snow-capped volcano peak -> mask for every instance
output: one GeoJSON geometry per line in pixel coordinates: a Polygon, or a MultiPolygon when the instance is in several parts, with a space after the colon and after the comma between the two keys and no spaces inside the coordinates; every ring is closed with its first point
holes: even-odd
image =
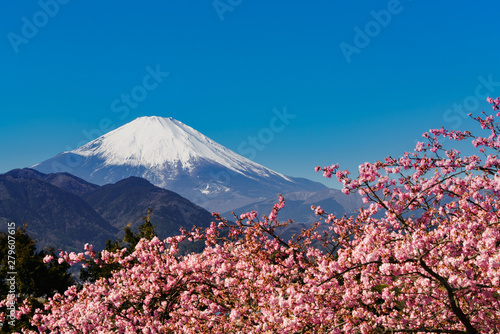
{"type": "Polygon", "coordinates": [[[217,163],[239,173],[252,172],[260,175],[271,174],[278,175],[288,180],[288,178],[265,167],[255,163],[239,155],[210,139],[194,129],[171,117],[167,118],[152,116],[138,118],[131,122],[92,141],[85,145],[71,152],[86,157],[95,156],[104,160],[106,165],[117,165],[140,166],[147,168],[161,168],[167,165],[181,166],[183,170],[189,171],[200,159],[217,163]]]}
{"type": "Polygon", "coordinates": [[[274,197],[279,193],[302,191],[314,191],[324,189],[324,185],[304,179],[288,177],[251,161],[215,142],[194,129],[172,118],[154,117],[140,117],[129,123],[100,137],[77,149],[69,152],[65,152],[31,167],[43,173],[68,172],[89,182],[99,184],[113,183],[132,176],[145,178],[153,184],[176,192],[196,203],[212,210],[224,212],[268,198],[274,197]]]}

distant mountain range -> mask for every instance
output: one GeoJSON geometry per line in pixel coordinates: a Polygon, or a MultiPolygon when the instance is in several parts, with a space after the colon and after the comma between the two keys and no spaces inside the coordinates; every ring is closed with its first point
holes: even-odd
{"type": "Polygon", "coordinates": [[[286,176],[256,163],[222,146],[190,127],[172,118],[152,117],[141,117],[96,139],[73,151],[64,152],[31,168],[44,173],[68,172],[85,180],[100,185],[115,182],[133,176],[144,178],[157,186],[176,192],[210,211],[227,212],[271,198],[276,198],[279,193],[304,192],[312,192],[329,189],[322,184],[305,179],[286,176]]]}
{"type": "MultiPolygon", "coordinates": [[[[360,197],[355,194],[348,196],[338,190],[329,188],[323,190],[312,192],[308,191],[294,192],[283,194],[285,201],[285,207],[279,212],[279,220],[285,220],[292,219],[299,223],[311,224],[319,219],[314,214],[310,206],[321,206],[327,213],[331,213],[341,217],[344,213],[351,214],[362,206],[362,201],[360,197]]],[[[236,215],[253,210],[257,211],[261,215],[270,213],[277,198],[272,198],[241,207],[235,210],[236,215]]],[[[231,217],[231,212],[226,212],[222,214],[226,217],[231,217]]]]}
{"type": "Polygon", "coordinates": [[[269,214],[279,193],[283,194],[287,203],[279,218],[284,220],[290,218],[305,226],[318,219],[311,210],[311,205],[320,206],[327,211],[338,215],[349,214],[361,206],[360,196],[355,195],[347,196],[320,183],[301,178],[286,176],[256,163],[224,147],[192,128],[172,118],[152,117],[141,117],[70,152],[64,152],[29,169],[15,170],[0,176],[0,220],[28,221],[28,231],[38,238],[40,244],[77,249],[90,240],[102,246],[107,238],[116,239],[130,222],[134,228],[142,223],[141,217],[145,215],[148,208],[153,208],[152,222],[157,225],[157,231],[161,237],[176,234],[181,226],[190,229],[192,225],[207,226],[213,218],[206,209],[221,213],[228,219],[232,219],[232,212],[239,214],[252,210],[258,211],[260,216],[269,214]]]}
{"type": "Polygon", "coordinates": [[[82,251],[84,243],[93,243],[97,249],[103,248],[106,240],[122,237],[124,228],[129,222],[134,230],[143,222],[141,218],[146,215],[148,208],[152,208],[151,222],[156,226],[156,233],[162,238],[178,234],[181,226],[189,230],[193,225],[207,227],[213,219],[211,213],[173,192],[154,186],[145,179],[131,177],[110,185],[100,186],[89,183],[68,173],[44,174],[31,169],[16,169],[0,176],[0,221],[9,222],[13,221],[19,226],[26,222],[28,232],[37,239],[39,248],[51,246],[66,250],[82,251]]]}

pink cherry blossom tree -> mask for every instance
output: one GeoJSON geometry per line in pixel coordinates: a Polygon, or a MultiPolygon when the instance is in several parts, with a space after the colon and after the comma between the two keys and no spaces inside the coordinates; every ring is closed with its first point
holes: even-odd
{"type": "Polygon", "coordinates": [[[475,117],[482,129],[479,134],[441,129],[431,130],[423,135],[425,141],[417,144],[415,150],[398,157],[361,165],[357,178],[349,178],[349,171],[340,171],[338,165],[315,168],[327,177],[337,176],[345,193],[361,193],[365,204],[353,217],[337,217],[324,211],[321,207],[312,207],[319,221],[287,242],[276,234],[276,229],[292,222],[278,222],[277,216],[285,201],[281,196],[269,215],[260,217],[254,211],[241,215],[233,224],[216,215],[217,221],[205,230],[194,229],[163,241],[142,239],[131,254],[102,252],[99,259],[89,246],[82,254],[61,254],[59,260],[74,263],[89,258],[99,263],[119,263],[122,267],[108,279],[103,278],[78,290],[75,286],[52,297],[41,310],[30,311],[28,306],[17,312],[35,312],[32,323],[43,333],[278,333],[500,333],[500,157],[499,98],[488,100],[497,114],[475,117]],[[178,243],[185,239],[206,241],[203,253],[180,256],[177,252],[178,243]],[[478,155],[463,155],[449,143],[470,140],[478,155]],[[230,234],[221,234],[225,228],[230,234]]]}

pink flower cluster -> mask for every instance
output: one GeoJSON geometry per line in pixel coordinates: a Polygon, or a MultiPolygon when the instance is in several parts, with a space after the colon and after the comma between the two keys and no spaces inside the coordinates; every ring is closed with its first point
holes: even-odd
{"type": "Polygon", "coordinates": [[[499,110],[500,101],[500,97],[495,98],[497,99],[493,99],[489,97],[488,96],[487,101],[488,103],[493,104],[492,108],[495,110],[499,110]]]}
{"type": "MultiPolygon", "coordinates": [[[[281,195],[269,215],[259,219],[254,211],[238,216],[234,225],[215,215],[220,220],[204,230],[196,228],[179,236],[166,239],[141,240],[132,254],[103,252],[99,260],[88,246],[85,253],[61,253],[59,260],[75,263],[89,257],[99,261],[120,263],[124,269],[114,272],[110,279],[101,279],[78,290],[74,286],[62,294],[56,294],[34,315],[33,324],[43,333],[397,333],[500,333],[500,150],[500,115],[475,118],[482,128],[492,132],[489,137],[476,137],[472,133],[437,129],[424,134],[427,143],[418,143],[415,150],[398,157],[360,165],[358,178],[349,178],[349,171],[338,171],[338,165],[315,169],[328,177],[335,175],[342,184],[346,193],[360,192],[366,204],[353,216],[336,217],[320,207],[312,207],[319,220],[314,225],[288,240],[281,239],[275,230],[292,222],[278,222],[277,217],[285,202],[281,195]],[[179,256],[177,252],[178,241],[205,239],[206,247],[202,253],[179,256]],[[479,155],[463,156],[455,148],[446,149],[444,138],[449,142],[470,139],[479,150],[479,155]]],[[[498,99],[489,101],[499,107],[498,99]]]]}

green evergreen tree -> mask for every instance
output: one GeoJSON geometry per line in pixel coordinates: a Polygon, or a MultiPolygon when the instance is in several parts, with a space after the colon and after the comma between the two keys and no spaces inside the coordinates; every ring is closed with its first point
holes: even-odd
{"type": "MultiPolygon", "coordinates": [[[[24,300],[28,300],[30,304],[36,307],[40,307],[45,300],[56,292],[63,293],[67,288],[75,283],[74,279],[68,271],[70,266],[66,263],[60,264],[56,261],[52,261],[46,264],[42,261],[46,255],[57,257],[53,248],[45,249],[38,252],[36,249],[36,240],[31,237],[26,231],[26,226],[24,225],[14,230],[10,228],[8,232],[0,232],[0,300],[4,300],[10,292],[11,287],[15,287],[15,292],[17,299],[15,303],[16,307],[21,306],[24,300]],[[12,286],[10,282],[16,282],[12,286]],[[13,280],[8,281],[9,277],[13,280]]],[[[24,316],[20,319],[15,321],[15,326],[10,326],[8,321],[5,321],[0,332],[7,333],[18,331],[22,328],[31,328],[29,322],[30,316],[24,316]]],[[[0,312],[8,313],[7,306],[0,308],[0,312]]]]}
{"type": "Polygon", "coordinates": [[[134,233],[131,228],[131,224],[129,224],[125,227],[125,231],[124,242],[127,243],[127,247],[129,250],[133,250],[139,241],[143,238],[150,240],[154,238],[153,237],[157,236],[154,229],[157,225],[152,225],[151,220],[151,213],[154,211],[150,208],[148,208],[146,216],[142,217],[144,223],[138,227],[139,233],[134,233]]]}
{"type": "MultiPolygon", "coordinates": [[[[130,224],[126,226],[124,232],[125,232],[123,240],[107,240],[106,243],[105,250],[112,252],[125,248],[127,249],[126,254],[131,254],[139,241],[143,238],[150,240],[157,236],[154,230],[156,226],[151,223],[151,217],[152,209],[148,208],[146,216],[142,217],[144,222],[138,227],[138,232],[133,231],[130,224]]],[[[115,263],[111,264],[95,264],[93,261],[89,260],[86,262],[87,266],[80,271],[80,279],[85,282],[94,282],[100,278],[109,278],[112,276],[112,272],[121,268],[121,265],[115,263]]],[[[100,252],[97,257],[100,258],[100,252]]]]}

